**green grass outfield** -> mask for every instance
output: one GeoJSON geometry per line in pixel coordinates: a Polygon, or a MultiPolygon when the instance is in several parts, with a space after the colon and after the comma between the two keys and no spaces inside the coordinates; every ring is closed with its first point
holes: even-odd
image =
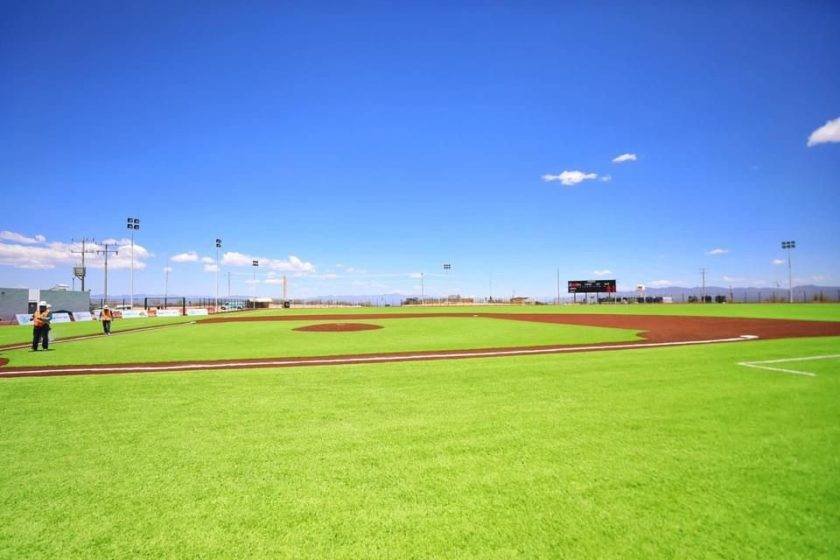
{"type": "MultiPolygon", "coordinates": [[[[574,354],[349,366],[13,379],[0,379],[0,558],[181,557],[362,558],[838,558],[840,550],[840,359],[785,363],[816,375],[811,377],[747,368],[738,362],[840,354],[840,336],[574,354]]],[[[768,306],[775,315],[787,309],[797,318],[836,319],[839,306],[768,306]]],[[[153,332],[62,344],[50,357],[93,342],[121,344],[153,332]]],[[[222,325],[187,325],[153,331],[159,333],[222,325]]],[[[387,334],[384,330],[336,335],[387,334]]],[[[318,338],[330,333],[294,333],[318,338]]]]}
{"type": "Polygon", "coordinates": [[[810,378],[752,370],[736,365],[737,361],[838,353],[840,338],[824,338],[553,356],[377,365],[200,373],[15,379],[0,383],[3,407],[0,449],[0,556],[5,558],[86,557],[500,558],[523,557],[637,557],[836,558],[840,553],[840,484],[840,361],[811,362],[817,377],[810,378]]]}
{"type": "Polygon", "coordinates": [[[27,349],[0,351],[0,356],[9,359],[9,366],[59,365],[259,358],[291,356],[314,356],[437,350],[442,350],[564,344],[586,344],[640,340],[635,331],[622,329],[541,323],[474,317],[459,317],[445,318],[428,318],[389,320],[365,320],[367,324],[381,325],[383,329],[354,332],[296,332],[294,328],[322,322],[301,321],[205,323],[188,324],[110,337],[96,337],[55,345],[51,352],[32,352],[27,349]]]}

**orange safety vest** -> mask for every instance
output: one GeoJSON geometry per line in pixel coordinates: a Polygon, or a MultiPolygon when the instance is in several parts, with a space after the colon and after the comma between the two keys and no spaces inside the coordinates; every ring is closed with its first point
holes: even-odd
{"type": "Polygon", "coordinates": [[[105,321],[109,321],[113,319],[112,313],[110,309],[105,310],[104,308],[101,314],[101,320],[105,321]]]}
{"type": "Polygon", "coordinates": [[[43,327],[48,322],[43,318],[49,316],[49,311],[42,312],[37,309],[33,315],[34,327],[43,327]]]}

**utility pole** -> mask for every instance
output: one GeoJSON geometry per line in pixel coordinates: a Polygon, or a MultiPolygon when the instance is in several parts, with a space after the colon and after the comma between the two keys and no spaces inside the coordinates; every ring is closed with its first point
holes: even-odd
{"type": "Polygon", "coordinates": [[[222,241],[220,237],[215,239],[216,253],[216,285],[214,307],[214,312],[218,312],[219,286],[220,264],[220,249],[222,245],[222,241]]]}
{"type": "Polygon", "coordinates": [[[796,242],[792,240],[790,241],[784,241],[781,243],[782,249],[787,250],[788,262],[789,296],[789,302],[793,303],[794,300],[792,282],[792,259],[791,252],[796,246],[796,242]]]}
{"type": "Polygon", "coordinates": [[[81,251],[75,251],[71,250],[71,253],[81,255],[81,266],[79,270],[74,269],[74,277],[80,278],[81,284],[81,291],[85,291],[85,279],[86,275],[85,254],[95,254],[96,250],[90,250],[85,247],[88,242],[93,243],[95,239],[83,237],[81,240],[81,251]]]}
{"type": "Polygon", "coordinates": [[[128,217],[127,220],[127,227],[131,232],[131,250],[130,273],[130,308],[133,309],[134,301],[134,235],[135,231],[140,229],[140,219],[128,217]]]}
{"type": "Polygon", "coordinates": [[[702,303],[706,303],[706,268],[701,268],[700,270],[702,277],[702,303]]]}
{"type": "Polygon", "coordinates": [[[110,244],[105,244],[103,250],[97,250],[96,253],[104,255],[104,304],[107,304],[108,300],[108,258],[110,254],[118,255],[118,250],[112,249],[110,244]]]}
{"type": "Polygon", "coordinates": [[[423,305],[425,300],[424,293],[424,274],[422,271],[420,274],[420,288],[421,296],[420,301],[421,305],[423,305]]]}
{"type": "Polygon", "coordinates": [[[556,280],[556,304],[559,305],[560,303],[560,271],[558,267],[557,271],[556,280]]]}

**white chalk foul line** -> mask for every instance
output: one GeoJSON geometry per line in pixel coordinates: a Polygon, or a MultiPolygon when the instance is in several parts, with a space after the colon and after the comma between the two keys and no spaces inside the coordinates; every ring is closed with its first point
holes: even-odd
{"type": "Polygon", "coordinates": [[[779,359],[744,362],[739,362],[738,365],[753,368],[805,376],[816,377],[815,373],[807,371],[790,369],[765,365],[768,364],[776,364],[792,362],[833,359],[840,358],[840,354],[822,355],[779,359]]]}
{"type": "Polygon", "coordinates": [[[703,340],[654,343],[642,343],[601,346],[554,347],[534,349],[491,350],[449,353],[345,357],[329,358],[264,360],[264,361],[205,363],[180,363],[153,365],[99,366],[69,366],[65,367],[21,369],[6,371],[0,370],[0,377],[15,377],[29,374],[96,373],[102,372],[113,373],[182,371],[195,370],[259,368],[266,367],[301,366],[367,363],[379,363],[461,358],[477,358],[576,352],[665,347],[748,341],[758,338],[752,334],[739,337],[703,340]]]}

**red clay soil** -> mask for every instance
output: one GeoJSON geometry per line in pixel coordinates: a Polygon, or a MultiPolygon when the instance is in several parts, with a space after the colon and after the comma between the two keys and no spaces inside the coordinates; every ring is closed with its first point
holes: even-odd
{"type": "Polygon", "coordinates": [[[348,332],[374,330],[383,328],[382,326],[378,325],[362,323],[321,323],[300,327],[293,329],[294,331],[307,332],[348,332]]]}
{"type": "Polygon", "coordinates": [[[0,377],[106,374],[117,373],[183,371],[207,369],[234,369],[264,367],[284,367],[314,365],[329,365],[501,356],[640,348],[661,345],[683,345],[710,342],[728,342],[743,341],[746,335],[762,339],[828,336],[840,336],[840,322],[797,321],[768,319],[636,315],[441,313],[417,313],[419,314],[305,315],[213,318],[199,321],[205,323],[252,321],[300,321],[445,317],[459,318],[480,317],[510,320],[618,328],[641,331],[642,340],[637,342],[607,343],[584,345],[564,345],[412,352],[306,357],[287,357],[231,360],[214,360],[183,362],[153,362],[129,364],[109,364],[66,366],[40,366],[0,367],[0,377]]]}

